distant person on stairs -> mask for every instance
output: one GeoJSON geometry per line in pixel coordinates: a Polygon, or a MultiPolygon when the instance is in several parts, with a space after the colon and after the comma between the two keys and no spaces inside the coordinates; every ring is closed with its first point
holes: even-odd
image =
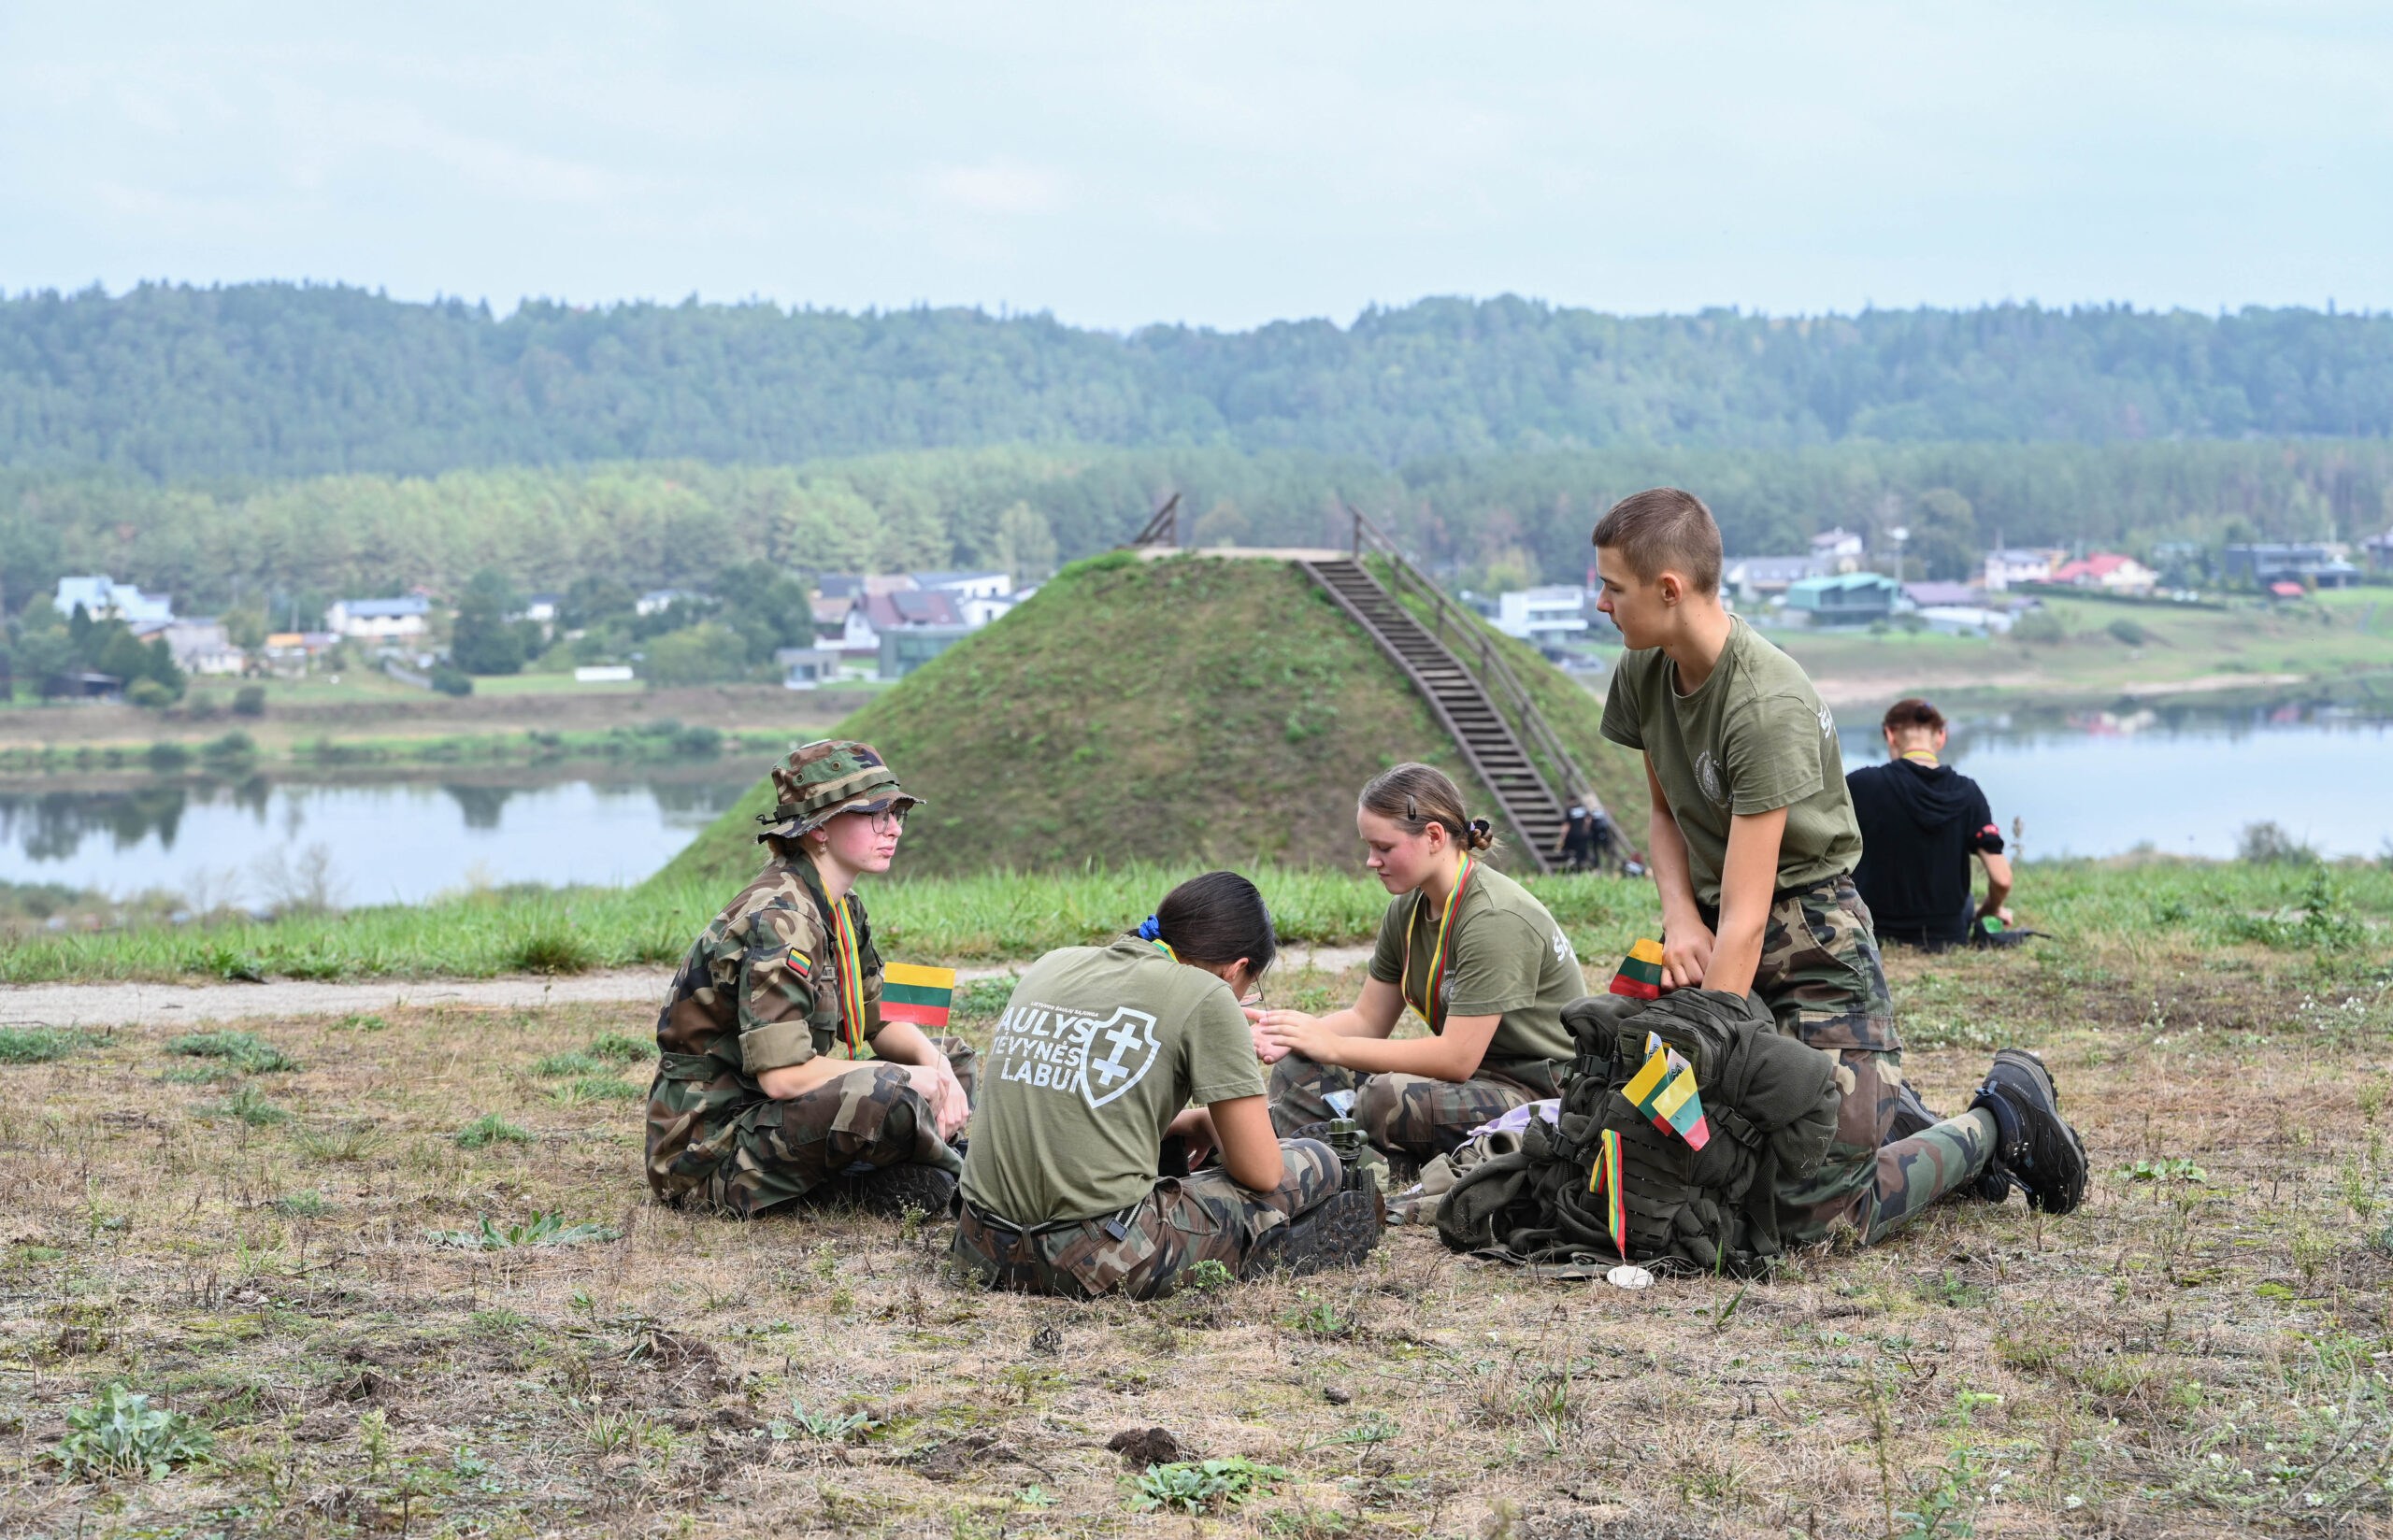
{"type": "Polygon", "coordinates": [[[2005,902],[2013,885],[2003,839],[1977,782],[1939,761],[1947,741],[1946,719],[1927,700],[1907,697],[1889,708],[1881,725],[1891,756],[1887,763],[1856,768],[1845,777],[1862,837],[1862,852],[1853,878],[1873,918],[1877,938],[1938,950],[1967,942],[1990,916],[2006,928],[2013,918],[2005,902]],[[1984,863],[1988,879],[1985,898],[1972,905],[1971,856],[1984,863]]]}
{"type": "Polygon", "coordinates": [[[1375,1149],[1421,1162],[1452,1151],[1479,1125],[1526,1103],[1559,1096],[1559,1073],[1576,1052],[1559,1011],[1587,991],[1574,949],[1552,916],[1526,889],[1487,863],[1494,842],[1487,820],[1469,819],[1460,791],[1447,775],[1427,764],[1406,763],[1383,772],[1362,790],[1355,818],[1369,868],[1392,895],[1358,1000],[1344,1010],[1319,1017],[1286,1009],[1256,1012],[1256,1050],[1271,1064],[1271,1114],[1282,1134],[1296,1134],[1334,1117],[1354,1117],[1375,1149]],[[1408,1006],[1428,1026],[1428,1037],[1397,1040],[1391,1035],[1408,1006]]]}
{"type": "Polygon", "coordinates": [[[770,859],[697,939],[674,980],[655,1030],[661,1056],[648,1107],[646,1174],[658,1198],[752,1218],[806,1198],[848,1200],[879,1212],[946,1212],[963,1158],[949,1143],[964,1132],[973,1094],[973,1050],[959,1039],[928,1037],[913,1023],[881,1021],[882,969],[855,879],[890,868],[909,809],[918,804],[871,746],[829,739],[802,746],[770,772],[777,806],[758,819],[770,859]]]}

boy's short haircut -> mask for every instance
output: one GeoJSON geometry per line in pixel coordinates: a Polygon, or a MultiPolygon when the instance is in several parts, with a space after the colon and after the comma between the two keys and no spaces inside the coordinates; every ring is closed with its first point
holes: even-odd
{"type": "Polygon", "coordinates": [[[1595,526],[1591,541],[1596,548],[1617,549],[1641,581],[1651,582],[1665,569],[1679,571],[1698,593],[1717,593],[1723,567],[1722,539],[1712,514],[1698,497],[1678,489],[1664,487],[1638,492],[1616,503],[1595,526]]]}
{"type": "Polygon", "coordinates": [[[1890,707],[1883,719],[1883,728],[1889,733],[1924,730],[1930,732],[1946,728],[1946,720],[1935,706],[1925,699],[1913,697],[1899,701],[1890,707]]]}

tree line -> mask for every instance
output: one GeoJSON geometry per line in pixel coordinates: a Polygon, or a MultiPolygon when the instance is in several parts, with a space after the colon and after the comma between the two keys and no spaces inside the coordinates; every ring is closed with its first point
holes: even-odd
{"type": "Polygon", "coordinates": [[[634,590],[666,585],[715,591],[728,570],[759,564],[718,620],[752,661],[795,634],[789,595],[767,574],[1001,567],[1025,581],[1130,537],[1167,494],[1179,492],[1183,543],[1343,546],[1349,504],[1383,521],[1458,587],[1489,589],[1582,577],[1593,521],[1619,495],[1662,482],[1697,490],[1718,513],[1731,555],[1793,552],[1831,524],[1872,535],[1909,526],[1927,572],[1959,577],[1992,542],[2124,549],[2142,556],[2160,541],[2357,538],[2393,526],[2393,440],[2295,439],[2176,443],[1829,445],[1792,449],[1624,448],[1426,457],[1397,465],[1297,450],[1003,447],[911,451],[757,467],[689,461],[455,471],[426,478],[365,473],[242,485],[164,484],[130,475],[0,474],[0,598],[13,614],[67,573],[99,572],[173,594],[181,614],[233,611],[279,629],[312,625],[334,598],[393,595],[423,584],[457,604],[478,574],[477,621],[495,627],[518,591],[564,592],[587,584],[576,604],[623,646],[690,622],[616,633],[634,590]]]}
{"type": "Polygon", "coordinates": [[[0,465],[50,472],[104,466],[160,481],[371,472],[426,477],[462,467],[660,460],[782,465],[872,452],[1012,443],[1295,451],[1397,467],[1440,457],[1634,447],[1791,449],[1846,442],[2101,442],[2275,435],[2368,437],[2393,434],[2393,316],[2254,308],[2228,315],[2002,305],[1787,319],[1735,312],[1628,318],[1518,299],[1436,300],[1365,312],[1352,322],[1286,321],[1239,333],[1159,325],[1121,335],[979,310],[790,311],[768,304],[578,307],[530,301],[502,320],[481,305],[402,303],[355,288],[270,283],[212,288],[148,284],[123,294],[34,292],[0,300],[0,465]]]}

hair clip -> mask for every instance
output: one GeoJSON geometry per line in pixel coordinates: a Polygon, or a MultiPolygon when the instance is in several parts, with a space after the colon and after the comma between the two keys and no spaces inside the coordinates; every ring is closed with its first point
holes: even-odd
{"type": "Polygon", "coordinates": [[[1161,939],[1161,932],[1158,919],[1152,913],[1139,927],[1136,934],[1139,939],[1152,942],[1161,939]]]}

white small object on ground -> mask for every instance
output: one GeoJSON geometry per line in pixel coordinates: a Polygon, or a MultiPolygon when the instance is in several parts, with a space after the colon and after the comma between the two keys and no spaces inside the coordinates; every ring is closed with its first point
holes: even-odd
{"type": "Polygon", "coordinates": [[[1626,1290],[1641,1290],[1651,1287],[1655,1281],[1653,1274],[1644,1268],[1630,1264],[1622,1264],[1612,1269],[1606,1276],[1607,1281],[1616,1287],[1626,1290]]]}

